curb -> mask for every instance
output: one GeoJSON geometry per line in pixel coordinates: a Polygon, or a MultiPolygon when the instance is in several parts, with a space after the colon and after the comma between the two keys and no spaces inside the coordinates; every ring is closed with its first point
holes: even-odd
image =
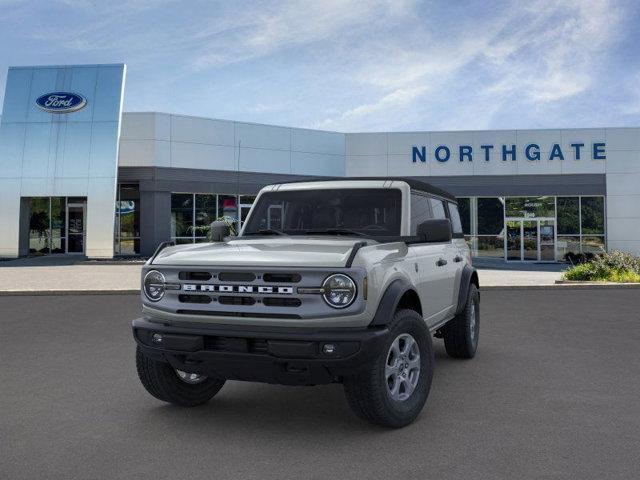
{"type": "Polygon", "coordinates": [[[52,296],[75,295],[140,295],[140,289],[121,289],[119,290],[14,290],[0,291],[0,297],[7,296],[52,296]]]}
{"type": "Polygon", "coordinates": [[[481,286],[480,291],[495,290],[587,290],[610,289],[640,289],[640,283],[602,283],[580,282],[578,283],[560,283],[540,285],[509,285],[501,286],[497,285],[487,286],[481,286]]]}

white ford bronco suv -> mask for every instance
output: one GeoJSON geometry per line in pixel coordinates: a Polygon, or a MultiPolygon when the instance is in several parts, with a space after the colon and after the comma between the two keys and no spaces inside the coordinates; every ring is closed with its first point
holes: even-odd
{"type": "Polygon", "coordinates": [[[137,344],[136,361],[140,380],[149,393],[160,400],[183,406],[196,406],[209,401],[228,379],[300,386],[342,382],[348,402],[358,416],[386,427],[403,427],[417,418],[428,396],[434,368],[432,337],[443,338],[448,355],[458,358],[473,358],[477,348],[479,331],[479,281],[464,239],[456,199],[446,192],[416,180],[393,178],[350,178],[269,185],[261,190],[238,237],[230,237],[228,224],[215,221],[211,227],[212,243],[174,246],[163,243],[142,270],[142,317],[133,321],[133,334],[137,344]]]}

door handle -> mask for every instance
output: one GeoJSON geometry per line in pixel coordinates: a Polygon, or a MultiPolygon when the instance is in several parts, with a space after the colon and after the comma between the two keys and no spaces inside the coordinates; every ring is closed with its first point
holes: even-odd
{"type": "Polygon", "coordinates": [[[436,266],[441,267],[447,265],[448,261],[442,258],[441,258],[436,262],[436,266]]]}
{"type": "Polygon", "coordinates": [[[454,258],[454,262],[458,263],[462,261],[463,259],[463,257],[459,256],[459,255],[454,258]]]}

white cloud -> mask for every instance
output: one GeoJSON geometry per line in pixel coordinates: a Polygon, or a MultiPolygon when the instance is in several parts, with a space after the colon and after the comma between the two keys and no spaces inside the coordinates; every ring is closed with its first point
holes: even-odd
{"type": "MultiPolygon", "coordinates": [[[[463,105],[458,128],[488,128],[493,117],[486,112],[498,113],[500,104],[518,102],[524,109],[526,104],[537,106],[569,98],[587,91],[592,84],[595,59],[612,43],[622,16],[621,9],[608,0],[572,1],[539,0],[521,8],[516,5],[502,9],[495,19],[473,20],[458,26],[461,35],[448,37],[434,45],[425,43],[408,51],[405,38],[388,49],[381,62],[372,60],[357,73],[358,81],[369,86],[374,98],[316,123],[329,128],[351,130],[369,126],[382,129],[387,118],[398,118],[408,105],[404,97],[393,93],[403,91],[419,92],[411,100],[420,99],[427,115],[429,103],[440,105],[442,97],[450,99],[451,112],[443,124],[456,125],[456,90],[463,82],[476,93],[472,105],[463,105]],[[376,106],[375,113],[386,112],[377,122],[371,122],[372,106],[376,106]],[[467,113],[475,105],[478,115],[467,113]]],[[[430,31],[439,29],[436,24],[429,24],[430,31]]],[[[417,31],[419,35],[428,36],[430,32],[417,31]]],[[[430,128],[439,128],[441,122],[430,128]]]]}
{"type": "MultiPolygon", "coordinates": [[[[94,0],[58,0],[75,7],[68,26],[47,23],[16,31],[16,37],[39,43],[43,57],[52,52],[68,58],[124,59],[131,66],[129,82],[135,81],[134,71],[143,72],[144,81],[155,77],[154,84],[135,86],[147,98],[159,97],[162,89],[188,84],[196,90],[183,98],[177,109],[189,104],[192,114],[214,115],[220,110],[256,121],[287,123],[293,117],[298,125],[349,131],[412,128],[490,128],[496,121],[505,122],[505,113],[530,112],[589,94],[602,74],[597,67],[622,31],[626,6],[615,0],[536,0],[506,4],[501,0],[488,0],[486,4],[439,3],[434,0],[311,0],[187,2],[164,0],[102,1],[94,0]],[[203,100],[196,106],[188,102],[199,95],[203,100]],[[235,91],[235,97],[218,93],[227,89],[235,91]]],[[[20,9],[39,10],[32,2],[20,2],[20,9]]],[[[0,0],[2,6],[14,0],[0,0]]]]}

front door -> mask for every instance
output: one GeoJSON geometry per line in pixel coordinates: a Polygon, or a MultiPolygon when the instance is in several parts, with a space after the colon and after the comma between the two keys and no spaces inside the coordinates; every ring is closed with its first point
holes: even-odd
{"type": "Polygon", "coordinates": [[[85,251],[85,221],[86,217],[85,210],[85,204],[81,203],[68,203],[67,206],[67,253],[72,254],[83,254],[85,251]]]}
{"type": "Polygon", "coordinates": [[[555,219],[513,219],[506,219],[505,254],[506,261],[555,261],[555,219]]]}

